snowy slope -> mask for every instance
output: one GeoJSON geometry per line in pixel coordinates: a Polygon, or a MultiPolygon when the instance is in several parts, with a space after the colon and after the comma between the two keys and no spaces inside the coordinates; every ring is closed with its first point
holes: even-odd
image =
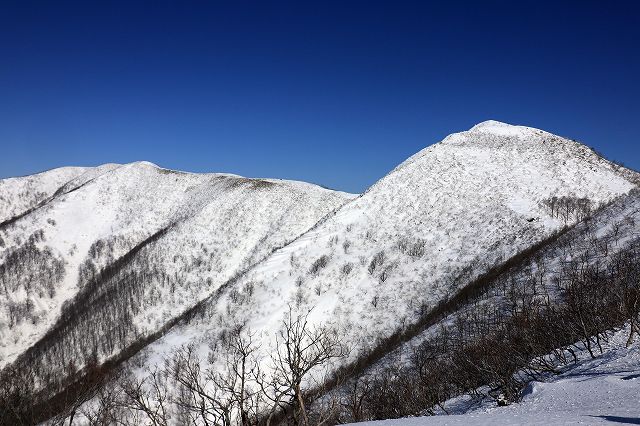
{"type": "Polygon", "coordinates": [[[0,223],[19,215],[36,206],[50,197],[60,188],[72,179],[82,174],[87,169],[78,167],[64,167],[24,177],[9,178],[0,180],[0,223]]]}
{"type": "Polygon", "coordinates": [[[420,344],[431,337],[441,332],[443,326],[454,328],[458,315],[468,315],[475,310],[480,310],[489,305],[493,307],[502,306],[506,310],[511,308],[511,301],[506,300],[499,289],[509,283],[514,282],[523,293],[525,301],[537,296],[545,300],[556,300],[560,297],[557,282],[570,268],[573,261],[583,261],[593,267],[598,266],[600,270],[606,270],[617,254],[640,243],[640,189],[636,188],[626,195],[620,197],[596,213],[588,220],[580,223],[563,234],[551,244],[533,253],[518,266],[507,270],[492,279],[481,300],[468,306],[464,306],[429,327],[384,357],[366,373],[374,375],[382,368],[390,363],[404,362],[409,359],[420,344]],[[531,281],[536,281],[536,289],[531,288],[531,281]]]}
{"type": "MultiPolygon", "coordinates": [[[[135,325],[137,335],[155,331],[169,319],[194,305],[235,274],[304,232],[325,215],[354,196],[304,183],[278,180],[248,179],[233,175],[184,173],[162,169],[150,163],[141,162],[124,165],[106,165],[91,169],[58,170],[50,181],[45,175],[37,180],[27,178],[3,181],[1,196],[11,201],[27,184],[38,192],[49,194],[61,187],[57,194],[44,205],[0,230],[0,293],[0,366],[12,360],[40,339],[59,319],[62,307],[75,310],[74,300],[79,294],[104,292],[110,289],[98,281],[102,270],[160,231],[161,239],[145,246],[144,264],[152,262],[164,271],[164,276],[173,276],[171,298],[156,294],[156,301],[145,300],[146,308],[138,311],[139,316],[149,315],[135,325]]],[[[157,294],[162,286],[151,285],[157,294]]],[[[96,307],[96,322],[100,312],[96,307]]],[[[23,210],[31,205],[23,203],[23,210]]]]}
{"type": "Polygon", "coordinates": [[[635,188],[637,174],[606,161],[581,144],[535,129],[490,121],[477,125],[468,131],[454,134],[414,155],[374,185],[362,196],[349,203],[291,244],[275,252],[238,280],[230,290],[208,301],[206,314],[174,329],[148,349],[147,363],[151,365],[168,356],[177,346],[187,343],[201,344],[202,352],[227,327],[245,323],[255,334],[264,356],[274,350],[274,335],[289,305],[303,309],[313,307],[310,322],[334,326],[351,348],[350,360],[364,353],[381,339],[415,320],[421,311],[448,297],[479,274],[579,218],[568,215],[564,220],[549,211],[548,202],[553,197],[587,198],[593,208],[635,188]]]}
{"type": "MultiPolygon", "coordinates": [[[[530,308],[537,306],[543,307],[551,300],[560,303],[562,296],[558,289],[569,282],[574,271],[584,270],[587,264],[590,271],[615,271],[614,265],[630,253],[637,252],[640,242],[640,190],[634,189],[630,194],[620,197],[587,220],[580,223],[493,277],[483,283],[485,291],[476,298],[466,299],[463,304],[453,302],[444,318],[435,318],[429,327],[395,350],[388,350],[385,356],[362,373],[361,379],[373,380],[399,368],[407,368],[411,375],[416,374],[415,354],[420,352],[422,343],[431,348],[444,336],[458,336],[464,323],[468,337],[476,333],[487,334],[495,319],[526,306],[530,308]],[[478,321],[481,325],[474,329],[474,318],[484,318],[486,322],[478,321]]],[[[528,393],[523,406],[515,406],[512,411],[493,410],[490,415],[483,414],[484,409],[496,407],[495,399],[489,396],[491,387],[477,389],[473,398],[467,395],[452,399],[442,404],[447,413],[468,415],[430,419],[406,420],[406,424],[530,424],[543,424],[547,421],[553,424],[564,424],[571,416],[580,415],[581,424],[595,424],[585,419],[584,415],[596,413],[614,416],[638,403],[634,400],[627,405],[613,405],[621,410],[605,410],[606,406],[591,403],[590,396],[580,393],[589,391],[590,387],[581,388],[568,382],[566,387],[558,388],[563,392],[568,389],[581,391],[570,395],[553,394],[561,403],[550,406],[554,399],[541,400],[533,399],[528,393]],[[481,406],[482,410],[478,412],[478,399],[480,395],[484,396],[481,406]],[[530,412],[540,417],[535,419],[530,418],[530,412]]],[[[607,397],[611,403],[619,396],[614,388],[611,396],[605,393],[595,396],[600,401],[607,397]]],[[[557,389],[554,385],[533,384],[531,389],[557,389]]],[[[340,388],[331,396],[338,396],[349,391],[348,384],[345,388],[340,388]]],[[[442,352],[442,360],[450,357],[454,351],[442,352]]],[[[388,421],[379,424],[405,424],[388,421]]],[[[628,329],[622,333],[626,340],[629,333],[628,329]]],[[[622,339],[619,334],[616,341],[622,339]]],[[[637,358],[630,361],[637,363],[637,358]]]]}
{"type": "Polygon", "coordinates": [[[508,425],[567,425],[640,424],[640,347],[637,343],[626,349],[625,342],[630,329],[626,329],[616,332],[608,344],[604,354],[593,360],[586,357],[577,365],[570,365],[559,375],[551,378],[546,382],[532,382],[526,390],[526,394],[522,402],[505,407],[495,407],[495,403],[479,407],[464,414],[459,414],[357,423],[363,426],[409,426],[508,425]]]}

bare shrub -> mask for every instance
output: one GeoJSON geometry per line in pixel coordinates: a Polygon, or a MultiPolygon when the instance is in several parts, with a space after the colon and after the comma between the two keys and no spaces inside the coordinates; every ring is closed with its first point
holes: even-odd
{"type": "Polygon", "coordinates": [[[343,265],[342,266],[340,270],[343,276],[346,276],[350,274],[353,269],[353,264],[349,262],[348,262],[343,265]]]}
{"type": "Polygon", "coordinates": [[[311,266],[309,272],[314,275],[316,274],[322,269],[327,266],[327,265],[329,261],[329,257],[326,255],[322,255],[322,256],[314,261],[311,266]]]}
{"type": "Polygon", "coordinates": [[[368,269],[369,274],[373,275],[377,268],[378,268],[383,265],[383,264],[385,260],[385,255],[384,251],[380,251],[375,255],[373,257],[369,264],[368,269]]]}

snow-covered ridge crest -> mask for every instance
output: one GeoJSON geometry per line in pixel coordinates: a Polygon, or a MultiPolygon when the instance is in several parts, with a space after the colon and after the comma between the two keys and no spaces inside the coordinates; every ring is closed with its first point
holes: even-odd
{"type": "MultiPolygon", "coordinates": [[[[569,168],[574,165],[576,159],[585,160],[593,171],[612,172],[617,175],[624,176],[624,179],[640,186],[640,174],[636,172],[625,168],[602,157],[589,147],[574,140],[564,138],[537,128],[519,125],[514,125],[494,120],[488,120],[479,123],[468,130],[450,134],[441,141],[427,147],[410,157],[395,168],[386,176],[366,191],[368,192],[394,174],[425,157],[432,157],[439,154],[455,156],[459,151],[465,155],[469,153],[476,157],[482,157],[484,152],[488,154],[497,150],[502,150],[504,156],[511,156],[515,161],[512,167],[518,167],[517,161],[521,161],[525,167],[528,161],[546,161],[550,163],[559,162],[563,166],[569,168]]],[[[482,164],[482,158],[477,158],[480,162],[476,164],[469,163],[467,167],[475,167],[479,169],[493,166],[482,164]]]]}
{"type": "Polygon", "coordinates": [[[517,136],[521,135],[525,132],[541,132],[541,130],[524,126],[514,125],[494,120],[487,120],[477,124],[470,129],[469,132],[480,132],[491,133],[503,136],[517,136]]]}

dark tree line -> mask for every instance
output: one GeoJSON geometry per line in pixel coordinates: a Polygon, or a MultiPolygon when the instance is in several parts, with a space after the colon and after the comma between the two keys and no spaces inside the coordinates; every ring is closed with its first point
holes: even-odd
{"type": "MultiPolygon", "coordinates": [[[[74,299],[63,305],[61,314],[56,323],[39,341],[18,358],[8,370],[18,371],[29,370],[32,378],[31,388],[40,402],[54,397],[84,376],[90,375],[100,360],[125,350],[141,338],[132,318],[149,304],[158,303],[151,296],[150,288],[161,283],[168,285],[170,280],[178,277],[169,277],[152,258],[149,251],[143,249],[162,235],[166,228],[150,237],[123,257],[110,264],[90,280],[85,283],[74,299]]],[[[20,267],[29,266],[22,255],[18,260],[20,267]]],[[[6,263],[2,265],[12,269],[15,263],[6,263]]],[[[30,275],[26,272],[21,279],[30,275]]]]}
{"type": "Polygon", "coordinates": [[[575,221],[581,221],[590,216],[595,207],[590,199],[570,196],[564,196],[560,197],[554,196],[547,199],[542,203],[552,217],[563,220],[565,224],[575,221]]]}
{"type": "Polygon", "coordinates": [[[34,311],[34,298],[50,298],[56,295],[56,286],[65,276],[64,260],[58,256],[47,246],[40,248],[39,244],[44,241],[44,232],[40,230],[35,232],[22,244],[14,248],[8,248],[0,265],[0,295],[6,302],[6,307],[9,319],[8,328],[12,328],[26,319],[36,324],[39,319],[34,311]],[[12,295],[21,291],[25,291],[27,297],[22,300],[14,300],[12,295]]]}

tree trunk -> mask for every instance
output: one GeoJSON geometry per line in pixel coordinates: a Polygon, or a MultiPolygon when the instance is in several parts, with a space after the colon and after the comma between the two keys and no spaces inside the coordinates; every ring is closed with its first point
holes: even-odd
{"type": "Polygon", "coordinates": [[[633,342],[634,338],[634,334],[638,333],[639,335],[638,327],[637,323],[635,319],[635,315],[631,315],[631,320],[630,331],[628,339],[626,343],[626,347],[630,347],[633,342]]]}
{"type": "Polygon", "coordinates": [[[298,383],[295,388],[296,395],[297,401],[299,405],[302,417],[303,424],[304,426],[308,426],[308,421],[304,403],[300,389],[300,385],[298,383]]]}

